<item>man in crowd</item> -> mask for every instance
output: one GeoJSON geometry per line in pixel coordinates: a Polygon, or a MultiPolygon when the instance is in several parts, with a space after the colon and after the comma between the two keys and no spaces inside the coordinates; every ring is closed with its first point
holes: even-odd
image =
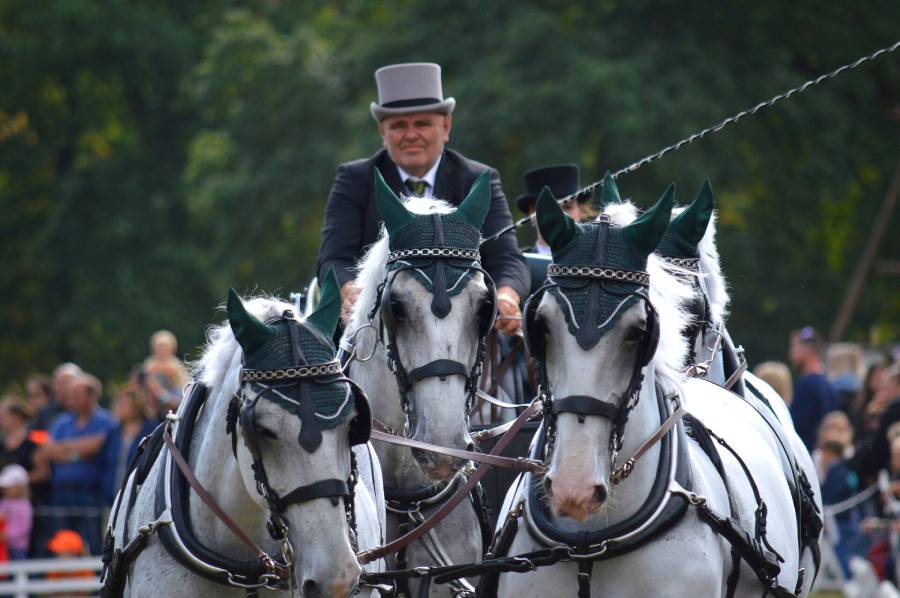
{"type": "MultiPolygon", "coordinates": [[[[380,223],[374,201],[374,183],[373,168],[377,167],[390,188],[398,194],[440,198],[458,206],[464,200],[476,178],[490,168],[445,147],[450,135],[455,99],[443,97],[440,66],[432,63],[386,65],[375,72],[379,101],[371,104],[371,112],[377,123],[384,148],[373,156],[339,165],[327,204],[318,264],[320,280],[329,266],[334,266],[341,286],[342,312],[345,318],[360,292],[355,285],[353,268],[368,246],[377,240],[380,223]]],[[[530,283],[527,267],[517,248],[514,232],[509,231],[481,247],[482,263],[495,282],[498,290],[498,311],[497,329],[506,334],[514,334],[520,327],[520,303],[527,295],[530,283]]],[[[491,169],[491,206],[482,229],[482,235],[488,238],[513,222],[496,169],[491,169]]]]}
{"type": "Polygon", "coordinates": [[[822,359],[823,342],[817,332],[812,327],[806,327],[791,334],[789,356],[792,365],[801,373],[795,385],[790,411],[798,434],[810,451],[814,448],[818,428],[824,416],[836,407],[837,399],[833,388],[824,374],[824,367],[822,359]]]}
{"type": "Polygon", "coordinates": [[[61,509],[57,521],[58,529],[71,529],[76,531],[85,539],[92,554],[99,554],[102,548],[100,519],[102,504],[103,461],[100,451],[107,434],[116,425],[108,411],[97,405],[102,393],[102,384],[97,378],[89,374],[82,374],[74,380],[69,398],[66,404],[67,410],[54,421],[49,431],[51,440],[41,449],[53,465],[53,506],[61,509]]]}
{"type": "MultiPolygon", "coordinates": [[[[516,204],[519,210],[527,215],[534,217],[537,197],[545,186],[549,188],[556,199],[576,194],[581,190],[580,169],[577,164],[564,164],[537,168],[524,173],[525,192],[516,198],[516,204]]],[[[575,222],[580,222],[583,217],[587,216],[587,206],[581,205],[591,197],[591,192],[586,192],[572,198],[563,205],[563,209],[575,222]]],[[[538,236],[534,247],[523,248],[523,251],[545,255],[551,255],[550,247],[545,243],[538,230],[538,236]]]]}

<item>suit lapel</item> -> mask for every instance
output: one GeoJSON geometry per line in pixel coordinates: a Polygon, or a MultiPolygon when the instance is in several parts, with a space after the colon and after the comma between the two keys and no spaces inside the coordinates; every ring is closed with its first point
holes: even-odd
{"type": "Polygon", "coordinates": [[[453,176],[456,166],[452,161],[447,151],[444,151],[435,177],[435,186],[433,194],[435,198],[442,199],[458,206],[462,202],[462,198],[458,189],[457,180],[453,176]]]}
{"type": "Polygon", "coordinates": [[[387,150],[382,150],[382,155],[376,164],[380,171],[385,181],[394,193],[399,195],[408,193],[405,188],[400,178],[397,167],[388,154],[387,150]]]}

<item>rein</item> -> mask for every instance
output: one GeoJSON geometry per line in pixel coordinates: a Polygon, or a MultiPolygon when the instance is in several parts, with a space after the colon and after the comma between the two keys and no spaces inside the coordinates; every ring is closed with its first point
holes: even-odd
{"type": "Polygon", "coordinates": [[[371,432],[371,439],[392,444],[431,452],[469,461],[510,469],[517,472],[529,471],[539,473],[544,471],[544,465],[538,461],[522,457],[511,458],[436,445],[404,437],[397,434],[378,420],[373,420],[374,427],[379,428],[371,432]]]}
{"type": "MultiPolygon", "coordinates": [[[[363,565],[398,551],[406,547],[423,536],[445,518],[472,490],[486,474],[491,467],[488,463],[477,468],[464,485],[460,487],[452,497],[445,502],[424,522],[406,534],[389,543],[379,547],[357,553],[358,562],[363,565]]],[[[489,454],[493,456],[500,455],[512,441],[519,429],[534,415],[540,412],[541,406],[536,399],[514,421],[507,434],[500,439],[489,454]]]]}
{"type": "Polygon", "coordinates": [[[654,444],[658,442],[673,428],[686,412],[683,405],[679,404],[678,408],[672,413],[648,439],[644,441],[631,457],[626,460],[623,465],[614,470],[612,474],[612,479],[614,484],[618,484],[623,481],[633,472],[636,463],[654,444]]]}

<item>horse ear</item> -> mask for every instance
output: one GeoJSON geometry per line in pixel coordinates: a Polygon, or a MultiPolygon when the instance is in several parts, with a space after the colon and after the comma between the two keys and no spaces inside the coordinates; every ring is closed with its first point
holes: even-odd
{"type": "Polygon", "coordinates": [[[647,256],[655,250],[669,223],[673,206],[675,186],[674,184],[669,186],[654,206],[647,210],[631,224],[623,228],[623,234],[639,251],[642,255],[647,256]]]}
{"type": "Polygon", "coordinates": [[[333,338],[336,329],[341,309],[341,299],[339,283],[334,268],[329,266],[320,288],[320,300],[314,312],[307,317],[305,321],[313,326],[328,338],[333,338]]]}
{"type": "Polygon", "coordinates": [[[378,212],[387,229],[389,235],[393,235],[400,230],[414,221],[414,217],[406,208],[402,202],[393,192],[384,180],[378,168],[374,166],[375,190],[375,201],[378,212]]]}
{"type": "Polygon", "coordinates": [[[538,196],[536,214],[539,231],[554,253],[565,247],[572,239],[576,231],[576,223],[562,210],[549,187],[545,186],[538,196]]]}
{"type": "Polygon", "coordinates": [[[618,189],[614,179],[609,171],[607,171],[604,176],[601,194],[597,208],[601,212],[608,206],[622,203],[618,189]]]}
{"type": "Polygon", "coordinates": [[[688,243],[694,246],[699,244],[705,233],[711,218],[713,210],[713,196],[710,183],[708,178],[693,202],[669,224],[670,231],[682,238],[688,243]]]}
{"type": "Polygon", "coordinates": [[[490,187],[491,171],[488,170],[477,177],[469,193],[465,199],[457,209],[455,213],[458,218],[464,222],[480,230],[483,224],[490,207],[491,202],[490,187]]]}
{"type": "Polygon", "coordinates": [[[235,337],[243,349],[245,354],[252,354],[266,343],[273,333],[272,329],[260,321],[246,310],[240,298],[232,287],[230,287],[227,304],[227,313],[230,325],[235,337]]]}

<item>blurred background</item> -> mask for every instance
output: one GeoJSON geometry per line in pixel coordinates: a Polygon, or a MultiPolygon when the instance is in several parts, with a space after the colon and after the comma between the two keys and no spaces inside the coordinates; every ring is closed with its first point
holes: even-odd
{"type": "MultiPolygon", "coordinates": [[[[367,106],[376,97],[373,69],[393,62],[434,61],[443,65],[444,93],[458,99],[450,147],[499,169],[508,199],[523,191],[522,172],[548,163],[578,162],[586,184],[734,113],[897,40],[900,6],[895,0],[814,3],[754,2],[487,2],[483,0],[362,2],[66,1],[47,3],[5,0],[0,9],[0,386],[23,381],[30,374],[70,360],[103,378],[121,378],[147,354],[147,337],[162,327],[178,335],[180,357],[194,358],[207,326],[225,318],[217,309],[230,285],[245,293],[288,294],[305,286],[314,272],[325,202],[337,163],[375,153],[381,142],[367,106]]],[[[753,362],[786,358],[789,331],[808,324],[830,332],[885,205],[900,162],[900,53],[893,52],[618,179],[621,192],[645,208],[674,180],[681,202],[689,203],[707,176],[713,182],[719,214],[719,245],[734,297],[729,329],[753,362]]],[[[896,341],[900,319],[900,239],[896,209],[866,268],[859,299],[839,339],[877,346],[896,341]]],[[[533,239],[533,231],[521,230],[522,245],[533,239]]]]}

